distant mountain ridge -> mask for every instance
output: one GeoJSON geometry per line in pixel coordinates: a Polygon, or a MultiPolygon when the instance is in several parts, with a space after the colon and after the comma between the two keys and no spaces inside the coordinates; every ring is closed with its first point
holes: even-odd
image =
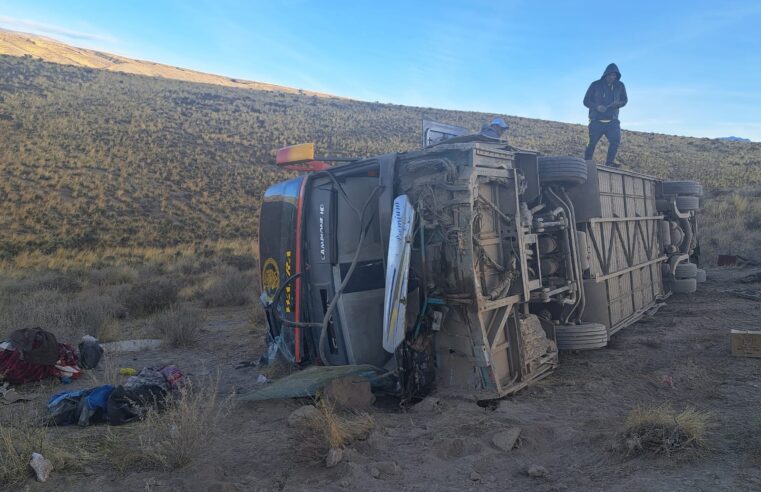
{"type": "Polygon", "coordinates": [[[92,68],[118,72],[180,80],[191,82],[213,84],[229,87],[299,93],[321,97],[337,97],[327,94],[261,82],[238,79],[181,68],[148,61],[133,59],[113,54],[77,47],[43,36],[4,29],[0,28],[0,55],[29,56],[45,61],[87,68],[92,68]]]}
{"type": "Polygon", "coordinates": [[[730,136],[726,137],[721,137],[717,139],[720,140],[729,141],[740,142],[751,142],[751,140],[747,138],[733,136],[730,136]]]}

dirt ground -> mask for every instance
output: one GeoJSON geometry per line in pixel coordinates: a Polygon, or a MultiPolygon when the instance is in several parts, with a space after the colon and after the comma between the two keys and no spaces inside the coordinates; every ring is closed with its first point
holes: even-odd
{"type": "MultiPolygon", "coordinates": [[[[381,401],[371,410],[377,426],[367,440],[355,442],[346,450],[343,461],[333,468],[307,462],[297,456],[286,420],[290,412],[305,402],[289,401],[237,404],[222,424],[222,435],[208,443],[203,455],[186,467],[168,472],[116,472],[113,468],[92,466],[76,473],[54,471],[49,482],[40,485],[30,479],[20,488],[31,490],[457,490],[469,489],[556,490],[761,490],[761,359],[732,357],[729,352],[729,329],[759,329],[760,302],[737,298],[721,291],[754,270],[714,269],[695,295],[671,297],[655,316],[637,323],[614,336],[608,348],[596,351],[562,354],[560,367],[543,381],[487,409],[468,401],[443,400],[438,410],[424,404],[402,412],[392,402],[381,401]],[[676,411],[688,408],[711,412],[712,423],[705,450],[667,457],[629,457],[615,448],[627,414],[637,406],[670,403],[676,411]],[[501,452],[490,442],[493,433],[516,426],[522,429],[518,448],[501,452]],[[533,479],[526,471],[533,465],[545,467],[547,474],[533,479]]],[[[252,328],[246,309],[211,310],[198,345],[191,349],[171,349],[123,355],[115,362],[120,366],[138,367],[175,363],[195,378],[219,372],[223,392],[254,389],[261,368],[234,368],[242,362],[257,360],[263,349],[262,327],[252,328]]],[[[103,429],[68,427],[53,430],[62,438],[90,431],[95,439],[103,429]]],[[[12,405],[15,412],[35,405],[43,408],[47,393],[32,402],[12,405]]],[[[61,391],[61,386],[38,386],[39,392],[61,391]]],[[[73,387],[88,385],[87,375],[73,387]]]]}

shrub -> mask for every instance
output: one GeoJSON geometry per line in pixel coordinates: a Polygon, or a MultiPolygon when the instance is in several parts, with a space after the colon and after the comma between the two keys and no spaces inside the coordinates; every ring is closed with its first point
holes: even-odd
{"type": "Polygon", "coordinates": [[[193,344],[197,341],[198,333],[203,320],[202,314],[200,310],[183,306],[172,306],[167,310],[158,314],[153,321],[154,330],[167,342],[176,347],[181,346],[188,346],[193,344]]]}
{"type": "Polygon", "coordinates": [[[130,283],[136,280],[137,276],[135,270],[129,267],[103,267],[105,268],[95,269],[90,271],[89,274],[90,281],[95,284],[101,286],[117,285],[130,283]]]}
{"type": "Polygon", "coordinates": [[[72,333],[73,329],[73,324],[67,316],[67,309],[68,303],[65,297],[58,292],[50,291],[39,291],[24,296],[16,297],[6,302],[4,315],[0,319],[0,332],[7,336],[11,331],[24,328],[40,327],[53,333],[59,338],[72,333]]]}
{"type": "Polygon", "coordinates": [[[130,286],[127,290],[125,297],[125,305],[130,315],[137,316],[143,316],[157,312],[168,307],[176,302],[179,288],[176,283],[169,279],[161,278],[163,279],[144,280],[130,286]]]}
{"type": "Polygon", "coordinates": [[[69,301],[65,308],[65,315],[71,324],[72,328],[84,334],[92,335],[104,342],[109,338],[113,339],[115,335],[113,328],[114,318],[123,317],[125,308],[117,303],[109,296],[92,296],[82,297],[69,301]]]}
{"type": "Polygon", "coordinates": [[[215,264],[213,260],[206,259],[189,256],[182,256],[176,260],[169,270],[179,273],[183,275],[195,275],[208,272],[214,268],[215,264]]]}
{"type": "Polygon", "coordinates": [[[226,254],[221,257],[221,261],[226,264],[234,267],[241,271],[245,271],[254,269],[257,265],[257,259],[255,255],[251,254],[241,254],[237,255],[233,254],[226,254]]]}
{"type": "Polygon", "coordinates": [[[709,422],[709,414],[691,409],[676,413],[667,405],[652,407],[640,407],[633,410],[625,421],[624,435],[627,454],[641,454],[646,453],[671,455],[669,454],[691,448],[704,447],[706,433],[709,422]]]}
{"type": "Polygon", "coordinates": [[[84,297],[69,299],[59,292],[53,291],[40,291],[4,300],[4,311],[0,317],[0,333],[7,334],[17,329],[39,327],[52,332],[61,341],[74,341],[85,334],[93,335],[106,342],[108,338],[107,331],[114,318],[119,316],[124,308],[118,304],[109,296],[84,297]]]}
{"type": "Polygon", "coordinates": [[[243,273],[236,269],[231,267],[225,267],[217,270],[216,274],[210,281],[202,296],[203,303],[207,307],[236,306],[244,305],[251,300],[252,286],[254,276],[247,273],[243,273]]]}
{"type": "Polygon", "coordinates": [[[82,285],[80,281],[72,274],[66,274],[54,272],[31,272],[22,279],[7,280],[2,284],[3,289],[12,294],[22,294],[45,290],[46,291],[54,291],[64,293],[73,293],[81,291],[82,285]]]}
{"type": "Polygon", "coordinates": [[[375,426],[375,422],[371,415],[363,413],[340,414],[329,400],[322,398],[316,404],[318,411],[311,417],[306,418],[294,428],[294,438],[293,442],[299,457],[313,462],[325,461],[330,450],[340,450],[352,441],[366,439],[375,426]]]}

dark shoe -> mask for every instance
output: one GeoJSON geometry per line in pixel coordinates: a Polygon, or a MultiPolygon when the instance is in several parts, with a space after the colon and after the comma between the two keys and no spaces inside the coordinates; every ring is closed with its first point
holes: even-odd
{"type": "Polygon", "coordinates": [[[606,163],[605,166],[615,168],[620,168],[621,166],[620,164],[615,162],[610,162],[612,163],[606,163]]]}

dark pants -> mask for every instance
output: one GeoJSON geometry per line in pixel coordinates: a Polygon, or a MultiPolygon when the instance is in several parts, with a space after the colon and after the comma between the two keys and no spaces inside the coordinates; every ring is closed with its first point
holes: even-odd
{"type": "Polygon", "coordinates": [[[609,144],[605,165],[613,165],[615,158],[620,143],[621,137],[620,123],[617,119],[606,123],[594,120],[589,123],[589,139],[585,154],[585,160],[592,159],[596,146],[601,137],[605,135],[609,144]]]}

